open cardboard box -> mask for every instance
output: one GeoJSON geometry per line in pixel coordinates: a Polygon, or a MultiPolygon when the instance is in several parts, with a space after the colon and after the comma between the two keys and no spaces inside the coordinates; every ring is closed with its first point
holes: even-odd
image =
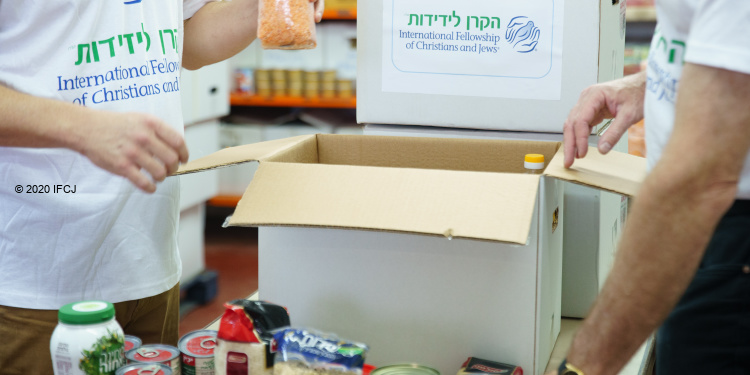
{"type": "Polygon", "coordinates": [[[570,170],[563,168],[561,143],[552,142],[332,135],[308,135],[225,149],[182,166],[177,174],[194,172],[251,161],[260,161],[260,166],[231,219],[230,226],[259,226],[259,297],[288,307],[293,324],[327,331],[369,344],[368,362],[378,366],[407,361],[434,367],[444,374],[456,373],[466,357],[473,356],[519,365],[529,374],[542,374],[560,329],[563,195],[561,179],[633,196],[646,172],[644,159],[614,152],[604,157],[594,150],[570,170]],[[541,153],[549,161],[543,176],[523,173],[523,156],[527,153],[541,153]]]}

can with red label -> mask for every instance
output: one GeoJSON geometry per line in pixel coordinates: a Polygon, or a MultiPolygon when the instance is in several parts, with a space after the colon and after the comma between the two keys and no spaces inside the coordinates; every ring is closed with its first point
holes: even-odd
{"type": "Polygon", "coordinates": [[[182,361],[182,375],[214,375],[215,368],[214,359],[214,350],[216,346],[217,338],[217,331],[211,330],[199,330],[184,335],[180,340],[178,346],[181,353],[182,361]]]}
{"type": "Polygon", "coordinates": [[[139,348],[142,344],[142,343],[141,339],[135,336],[129,335],[125,335],[124,337],[125,341],[124,346],[124,351],[127,352],[133,349],[135,349],[139,348]]]}
{"type": "Polygon", "coordinates": [[[160,344],[147,344],[149,345],[144,345],[139,348],[128,351],[125,356],[129,363],[160,363],[168,366],[172,371],[172,375],[180,375],[181,372],[180,367],[181,363],[179,350],[172,346],[160,344]]]}
{"type": "Polygon", "coordinates": [[[155,363],[133,363],[124,366],[120,368],[116,371],[116,375],[173,375],[172,370],[167,366],[163,364],[155,363]]]}

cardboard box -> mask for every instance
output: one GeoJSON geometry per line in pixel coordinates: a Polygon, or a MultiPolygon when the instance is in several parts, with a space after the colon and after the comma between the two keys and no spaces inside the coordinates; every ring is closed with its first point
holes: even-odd
{"type": "Polygon", "coordinates": [[[444,127],[561,133],[564,120],[583,90],[589,85],[622,77],[625,31],[625,1],[599,0],[534,0],[519,2],[491,2],[480,0],[451,1],[447,0],[385,0],[358,3],[358,60],[357,83],[359,123],[439,126],[444,127]],[[535,38],[532,49],[521,50],[512,36],[523,34],[519,27],[530,29],[535,38]],[[479,53],[477,47],[492,48],[494,52],[479,53]],[[529,15],[519,23],[519,15],[529,15]]]}
{"type": "MultiPolygon", "coordinates": [[[[565,221],[563,241],[562,306],[561,313],[563,317],[584,318],[598,295],[611,268],[618,241],[628,212],[628,202],[627,197],[598,189],[571,183],[564,183],[564,217],[565,221]]],[[[368,124],[365,128],[364,135],[486,139],[515,140],[528,140],[562,142],[562,134],[552,133],[515,132],[414,126],[380,125],[368,124]]],[[[616,151],[627,152],[626,136],[612,148],[616,151]]],[[[598,136],[590,136],[589,146],[596,149],[598,136]]]]}
{"type": "Polygon", "coordinates": [[[455,139],[329,135],[309,135],[229,148],[183,166],[178,173],[187,173],[257,160],[260,166],[231,219],[230,225],[259,227],[259,282],[261,298],[287,306],[294,324],[326,330],[371,345],[368,361],[378,366],[405,361],[431,365],[446,374],[455,373],[467,356],[477,356],[520,365],[530,374],[542,374],[559,331],[563,211],[561,180],[570,180],[626,194],[634,194],[646,170],[642,160],[615,152],[605,157],[593,152],[569,171],[562,167],[560,143],[455,139]],[[525,174],[522,163],[524,153],[543,153],[550,162],[542,176],[525,174]]]}

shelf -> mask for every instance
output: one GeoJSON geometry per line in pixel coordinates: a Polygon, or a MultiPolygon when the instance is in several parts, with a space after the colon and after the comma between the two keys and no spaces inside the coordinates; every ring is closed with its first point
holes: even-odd
{"type": "Polygon", "coordinates": [[[294,107],[317,108],[333,108],[356,109],[356,98],[344,99],[346,98],[329,98],[331,99],[319,98],[289,97],[270,97],[270,98],[244,94],[232,93],[230,97],[230,104],[234,106],[257,106],[280,107],[294,107]]]}
{"type": "Polygon", "coordinates": [[[357,8],[352,9],[325,9],[323,15],[323,20],[357,20],[357,8]]]}
{"type": "Polygon", "coordinates": [[[656,22],[656,9],[652,6],[629,6],[626,10],[626,21],[631,22],[656,22]]]}
{"type": "Polygon", "coordinates": [[[208,200],[208,204],[212,206],[219,207],[228,207],[232,208],[237,206],[242,196],[216,196],[208,200]]]}

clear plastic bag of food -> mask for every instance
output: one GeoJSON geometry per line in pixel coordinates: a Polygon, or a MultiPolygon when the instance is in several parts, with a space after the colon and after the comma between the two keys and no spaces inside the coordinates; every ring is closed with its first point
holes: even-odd
{"type": "Polygon", "coordinates": [[[317,41],[315,22],[314,4],[308,0],[259,0],[258,36],[264,49],[312,49],[316,47],[317,41]]]}
{"type": "Polygon", "coordinates": [[[369,349],[365,344],[343,340],[333,334],[320,332],[315,330],[294,328],[285,328],[274,331],[274,345],[276,352],[274,367],[274,375],[362,375],[362,371],[366,354],[369,349]]]}

